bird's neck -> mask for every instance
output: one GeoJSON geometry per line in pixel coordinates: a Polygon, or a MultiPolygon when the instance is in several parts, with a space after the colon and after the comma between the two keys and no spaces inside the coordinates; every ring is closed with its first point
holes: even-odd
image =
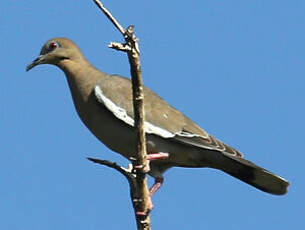
{"type": "Polygon", "coordinates": [[[86,102],[91,94],[94,87],[98,80],[105,74],[99,71],[88,62],[85,60],[79,60],[75,61],[67,59],[63,61],[58,65],[64,72],[67,78],[68,83],[71,91],[74,102],[78,101],[82,101],[86,102]]]}

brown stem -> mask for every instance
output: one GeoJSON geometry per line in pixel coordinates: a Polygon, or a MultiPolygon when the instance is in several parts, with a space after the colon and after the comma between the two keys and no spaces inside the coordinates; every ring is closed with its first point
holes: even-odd
{"type": "MultiPolygon", "coordinates": [[[[130,65],[130,70],[132,78],[133,101],[134,113],[134,119],[135,123],[134,125],[136,136],[137,145],[136,154],[136,160],[133,162],[134,176],[136,182],[132,184],[130,179],[128,180],[131,187],[131,196],[138,228],[140,230],[149,230],[151,229],[149,213],[150,199],[149,190],[148,190],[146,174],[144,168],[148,163],[146,149],[146,140],[144,126],[145,117],[144,108],[144,98],[142,76],[140,61],[140,54],[138,40],[134,34],[134,26],[130,26],[125,30],[111,14],[100,1],[94,0],[95,4],[100,8],[107,17],[123,35],[126,42],[125,44],[111,43],[110,47],[127,53],[130,65]],[[140,213],[145,215],[137,215],[140,213]]],[[[113,164],[106,164],[105,161],[99,162],[94,161],[97,163],[102,163],[113,168],[113,164]]],[[[122,173],[119,169],[120,167],[116,169],[122,173]]]]}

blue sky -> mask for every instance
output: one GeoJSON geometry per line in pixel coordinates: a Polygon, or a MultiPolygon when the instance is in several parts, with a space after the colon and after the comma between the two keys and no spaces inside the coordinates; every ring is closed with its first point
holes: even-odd
{"type": "MultiPolygon", "coordinates": [[[[211,134],[243,152],[246,158],[288,179],[291,184],[288,195],[279,197],[263,193],[219,171],[208,169],[188,169],[176,168],[167,172],[164,186],[153,198],[155,208],[151,215],[153,229],[248,229],[301,229],[305,222],[304,181],[305,170],[303,145],[304,141],[305,51],[305,2],[300,0],[214,1],[210,0],[178,1],[118,1],[103,1],[123,25],[135,24],[141,47],[144,82],[176,108],[183,112],[211,134]]],[[[122,37],[91,1],[56,0],[50,1],[29,0],[25,1],[2,1],[0,9],[0,41],[2,72],[0,78],[0,144],[1,150],[0,173],[0,229],[16,230],[83,229],[136,229],[127,183],[123,177],[111,169],[95,165],[87,161],[85,157],[96,157],[111,160],[127,166],[127,161],[103,146],[82,124],[74,109],[64,74],[54,66],[43,65],[26,74],[25,68],[39,53],[44,42],[50,38],[60,36],[71,38],[78,44],[85,55],[95,66],[106,72],[129,76],[129,66],[125,54],[107,48],[109,41],[122,41],[122,37]]]]}

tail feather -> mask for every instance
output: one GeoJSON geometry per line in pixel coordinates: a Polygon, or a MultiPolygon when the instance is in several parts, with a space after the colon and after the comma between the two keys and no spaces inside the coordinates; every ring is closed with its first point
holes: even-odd
{"type": "Polygon", "coordinates": [[[225,155],[226,159],[223,166],[221,170],[227,173],[232,176],[237,178],[248,184],[253,186],[265,192],[276,195],[283,195],[287,193],[287,189],[290,183],[283,178],[272,173],[266,170],[245,159],[232,156],[225,155]]]}

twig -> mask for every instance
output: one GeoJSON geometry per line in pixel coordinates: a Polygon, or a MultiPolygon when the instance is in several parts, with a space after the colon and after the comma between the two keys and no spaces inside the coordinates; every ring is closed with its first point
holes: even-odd
{"type": "Polygon", "coordinates": [[[130,193],[132,201],[133,202],[135,202],[138,198],[137,186],[136,175],[137,174],[133,173],[132,167],[130,167],[127,169],[121,166],[120,166],[114,162],[108,161],[109,160],[104,160],[93,158],[86,158],[89,160],[95,163],[107,166],[114,169],[123,175],[128,181],[130,189],[130,193]]]}
{"type": "Polygon", "coordinates": [[[87,159],[95,163],[96,163],[107,166],[116,170],[126,177],[128,180],[129,181],[136,177],[132,174],[131,169],[127,169],[121,166],[120,166],[114,162],[108,161],[109,160],[104,160],[93,158],[88,157],[87,159]]]}
{"type": "Polygon", "coordinates": [[[115,49],[119,51],[125,51],[123,52],[131,51],[131,49],[129,45],[116,42],[112,42],[107,46],[110,48],[115,49]]]}
{"type": "Polygon", "coordinates": [[[122,34],[124,37],[125,31],[125,30],[118,22],[111,14],[104,6],[100,1],[96,0],[94,0],[95,4],[103,11],[106,16],[114,25],[122,34]]]}
{"type": "Polygon", "coordinates": [[[122,171],[122,167],[112,164],[105,163],[105,161],[94,161],[116,169],[124,175],[128,179],[131,189],[131,195],[137,223],[138,230],[151,230],[149,213],[151,206],[150,196],[147,185],[146,171],[145,170],[147,165],[148,165],[146,149],[146,140],[144,128],[145,115],[144,110],[144,98],[142,76],[140,61],[140,52],[137,38],[134,33],[134,26],[130,26],[126,29],[124,29],[99,0],[94,0],[95,3],[120,32],[124,37],[126,44],[116,43],[111,43],[108,47],[122,51],[127,53],[130,65],[130,70],[132,78],[133,104],[134,112],[135,130],[137,146],[136,153],[136,160],[133,162],[134,176],[136,182],[129,182],[132,181],[130,177],[125,175],[126,171],[122,171]]]}

